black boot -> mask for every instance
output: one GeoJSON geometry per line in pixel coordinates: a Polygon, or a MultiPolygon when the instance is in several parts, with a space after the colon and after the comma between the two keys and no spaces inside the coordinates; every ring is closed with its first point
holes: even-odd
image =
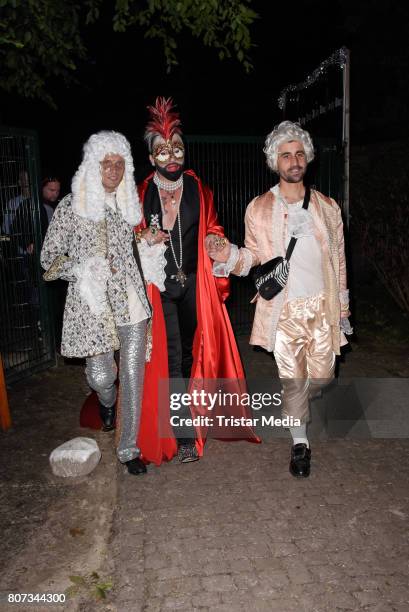
{"type": "Polygon", "coordinates": [[[133,475],[137,475],[148,472],[145,464],[140,457],[137,457],[133,459],[126,462],[124,463],[127,467],[129,473],[133,475]]]}
{"type": "Polygon", "coordinates": [[[100,402],[99,406],[100,410],[100,417],[102,421],[102,431],[107,432],[112,431],[115,427],[115,404],[111,407],[105,407],[100,402]]]}
{"type": "Polygon", "coordinates": [[[294,477],[301,478],[305,478],[310,475],[311,453],[310,447],[303,443],[299,443],[292,446],[291,453],[291,458],[289,468],[290,472],[294,477]]]}

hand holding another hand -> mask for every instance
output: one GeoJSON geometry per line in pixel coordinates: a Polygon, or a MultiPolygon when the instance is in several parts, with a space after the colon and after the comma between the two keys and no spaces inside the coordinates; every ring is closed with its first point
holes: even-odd
{"type": "Polygon", "coordinates": [[[140,233],[141,238],[144,238],[150,247],[151,246],[169,240],[168,234],[158,228],[153,227],[149,227],[144,230],[140,233]]]}
{"type": "Polygon", "coordinates": [[[221,263],[225,263],[229,258],[231,249],[231,245],[226,237],[210,234],[206,236],[205,243],[205,247],[208,254],[214,261],[221,263]]]}

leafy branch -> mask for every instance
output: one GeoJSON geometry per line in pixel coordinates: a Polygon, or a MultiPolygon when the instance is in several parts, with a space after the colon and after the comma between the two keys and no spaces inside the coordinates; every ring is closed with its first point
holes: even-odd
{"type": "MultiPolygon", "coordinates": [[[[85,58],[87,52],[83,38],[84,29],[98,23],[108,3],[100,0],[0,0],[0,85],[3,90],[29,98],[38,98],[55,105],[48,90],[50,78],[58,78],[68,85],[74,81],[78,63],[85,58]]],[[[252,0],[153,0],[111,0],[113,12],[112,26],[115,32],[121,33],[130,28],[137,28],[142,31],[145,38],[159,40],[163,47],[165,65],[168,71],[178,64],[178,41],[189,35],[201,41],[203,45],[216,50],[220,60],[235,57],[248,72],[252,67],[250,53],[252,45],[250,27],[258,16],[249,6],[252,0]]]]}

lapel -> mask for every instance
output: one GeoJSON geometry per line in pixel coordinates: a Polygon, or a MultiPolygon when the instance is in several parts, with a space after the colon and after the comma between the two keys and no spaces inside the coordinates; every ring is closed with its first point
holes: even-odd
{"type": "Polygon", "coordinates": [[[276,192],[271,189],[271,223],[272,231],[270,232],[273,257],[281,256],[285,257],[285,243],[287,224],[287,220],[283,206],[278,195],[278,186],[275,186],[276,192]]]}
{"type": "Polygon", "coordinates": [[[316,236],[317,240],[319,241],[324,252],[328,253],[329,256],[332,262],[332,255],[330,247],[330,243],[329,239],[328,230],[324,220],[321,205],[318,194],[315,190],[311,190],[311,196],[309,208],[313,219],[314,225],[317,231],[316,236]]]}
{"type": "Polygon", "coordinates": [[[262,262],[263,264],[270,259],[279,256],[284,256],[285,252],[285,248],[284,244],[285,240],[286,221],[278,198],[276,198],[273,190],[271,190],[258,197],[255,203],[256,209],[256,213],[254,218],[257,231],[257,240],[259,243],[259,250],[262,262]]]}

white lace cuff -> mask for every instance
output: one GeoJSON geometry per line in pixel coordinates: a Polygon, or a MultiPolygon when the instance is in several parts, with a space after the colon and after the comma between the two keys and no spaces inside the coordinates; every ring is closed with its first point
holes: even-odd
{"type": "Polygon", "coordinates": [[[348,306],[349,304],[349,290],[347,289],[339,292],[339,299],[342,306],[348,306]]]}
{"type": "Polygon", "coordinates": [[[246,248],[240,248],[240,265],[238,270],[237,275],[243,277],[248,275],[253,265],[253,258],[252,254],[250,250],[246,248]]]}
{"type": "Polygon", "coordinates": [[[236,244],[231,244],[230,254],[228,259],[225,263],[219,262],[213,262],[213,268],[212,272],[215,277],[225,277],[225,278],[229,276],[231,272],[235,267],[239,258],[239,250],[236,244]]]}
{"type": "Polygon", "coordinates": [[[73,267],[72,272],[77,279],[76,286],[82,298],[87,304],[93,314],[100,315],[106,310],[107,306],[107,293],[106,295],[107,281],[111,276],[111,272],[107,260],[99,256],[93,256],[73,267]]]}
{"type": "Polygon", "coordinates": [[[162,242],[149,246],[146,240],[142,239],[138,244],[138,248],[145,280],[148,283],[155,284],[160,291],[165,291],[165,281],[166,277],[165,268],[167,262],[165,257],[166,245],[162,242]]]}

